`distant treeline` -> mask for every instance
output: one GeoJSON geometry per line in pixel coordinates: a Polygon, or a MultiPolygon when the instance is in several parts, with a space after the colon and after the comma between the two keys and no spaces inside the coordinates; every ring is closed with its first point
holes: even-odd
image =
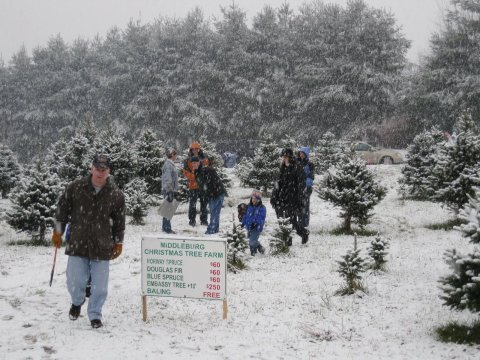
{"type": "Polygon", "coordinates": [[[418,69],[409,65],[405,57],[409,44],[391,13],[367,6],[363,1],[350,1],[345,7],[317,2],[306,4],[295,11],[287,4],[275,9],[267,6],[254,17],[251,26],[247,25],[246,13],[235,4],[223,9],[221,18],[211,23],[198,8],[182,19],[159,18],[154,24],[129,23],[125,29],[113,28],[104,38],[80,39],[66,45],[60,35],[51,38],[45,47],[36,48],[31,55],[21,48],[6,65],[0,67],[0,141],[6,144],[24,160],[43,153],[53,141],[70,138],[79,124],[89,118],[101,129],[111,126],[130,138],[145,128],[150,128],[163,138],[181,145],[203,136],[218,142],[258,140],[270,135],[276,138],[289,135],[313,146],[326,130],[338,136],[368,137],[385,145],[404,146],[422,129],[434,123],[448,131],[462,109],[469,107],[474,118],[478,120],[480,97],[480,32],[478,21],[480,6],[473,6],[471,1],[451,0],[458,5],[456,10],[447,12],[445,29],[431,38],[432,53],[418,69]]]}

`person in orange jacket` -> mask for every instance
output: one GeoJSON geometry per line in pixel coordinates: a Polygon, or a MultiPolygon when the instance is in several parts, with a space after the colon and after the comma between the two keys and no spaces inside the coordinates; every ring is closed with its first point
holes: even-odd
{"type": "Polygon", "coordinates": [[[197,200],[200,200],[200,221],[201,225],[208,225],[207,199],[199,192],[194,170],[191,159],[195,157],[199,158],[201,164],[205,166],[209,166],[209,159],[204,154],[199,143],[194,141],[190,146],[188,158],[184,162],[183,172],[188,181],[189,199],[189,210],[188,214],[190,226],[196,226],[196,216],[197,212],[196,208],[197,200]]]}

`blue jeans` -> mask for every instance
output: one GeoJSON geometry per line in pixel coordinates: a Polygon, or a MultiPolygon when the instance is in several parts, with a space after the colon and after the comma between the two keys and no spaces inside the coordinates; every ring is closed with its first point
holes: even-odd
{"type": "Polygon", "coordinates": [[[304,204],[302,210],[298,216],[298,221],[300,226],[304,227],[304,228],[309,226],[310,212],[310,195],[306,193],[303,197],[303,200],[304,204]]]}
{"type": "Polygon", "coordinates": [[[247,235],[247,236],[249,240],[250,252],[251,250],[252,255],[256,253],[261,246],[260,242],[259,241],[259,237],[261,233],[260,231],[256,230],[248,230],[247,235]]]}
{"type": "Polygon", "coordinates": [[[209,201],[210,217],[210,222],[207,228],[206,234],[212,234],[217,233],[219,232],[220,214],[224,199],[224,195],[222,194],[217,197],[212,199],[209,201]]]}
{"type": "Polygon", "coordinates": [[[197,212],[196,208],[197,200],[198,198],[200,201],[200,222],[203,224],[208,222],[207,201],[203,196],[200,196],[198,189],[190,189],[189,192],[189,208],[188,217],[190,222],[194,223],[196,220],[196,216],[197,212]]]}
{"type": "Polygon", "coordinates": [[[172,231],[171,226],[171,221],[164,217],[162,219],[162,231],[168,233],[170,233],[172,231]]]}
{"type": "Polygon", "coordinates": [[[89,320],[102,319],[102,308],[106,300],[108,292],[109,268],[109,260],[91,260],[85,257],[73,256],[69,256],[68,260],[66,273],[67,277],[67,288],[71,297],[71,301],[73,305],[80,305],[84,302],[86,286],[91,275],[91,294],[89,299],[87,312],[89,320]]]}

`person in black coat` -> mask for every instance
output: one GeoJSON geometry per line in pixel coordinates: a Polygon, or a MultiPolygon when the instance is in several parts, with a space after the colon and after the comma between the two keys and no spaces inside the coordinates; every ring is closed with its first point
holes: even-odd
{"type": "Polygon", "coordinates": [[[302,239],[302,244],[307,243],[309,232],[298,220],[298,215],[301,214],[304,204],[303,205],[305,182],[305,174],[303,169],[295,159],[292,149],[287,148],[282,151],[282,163],[280,169],[280,175],[278,180],[275,184],[271,200],[271,204],[275,211],[278,218],[289,218],[293,228],[302,239]]]}

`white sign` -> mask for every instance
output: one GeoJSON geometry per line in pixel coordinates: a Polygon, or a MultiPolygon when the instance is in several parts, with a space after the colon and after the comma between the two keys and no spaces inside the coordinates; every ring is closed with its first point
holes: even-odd
{"type": "Polygon", "coordinates": [[[147,296],[179,297],[215,300],[226,300],[226,284],[227,244],[225,239],[217,238],[198,238],[167,235],[153,235],[151,236],[143,236],[141,246],[142,250],[142,295],[147,296]]]}

